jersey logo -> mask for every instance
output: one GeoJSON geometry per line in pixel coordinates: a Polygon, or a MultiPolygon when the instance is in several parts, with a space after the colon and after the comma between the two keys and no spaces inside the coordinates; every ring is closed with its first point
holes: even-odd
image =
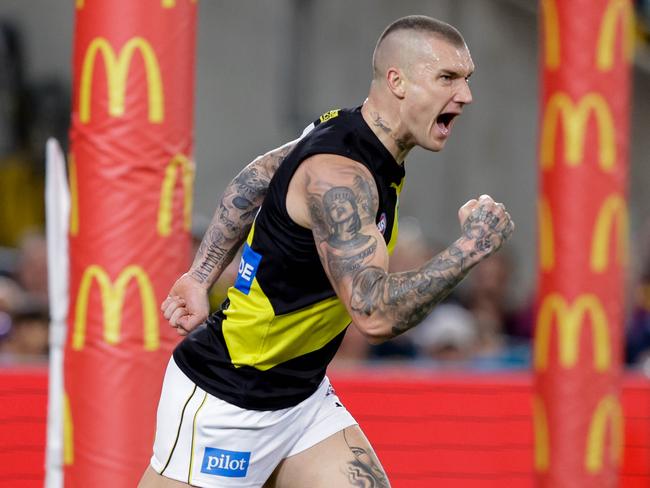
{"type": "Polygon", "coordinates": [[[384,235],[387,227],[387,217],[385,212],[381,214],[378,224],[377,222],[377,227],[381,234],[384,235]]]}
{"type": "Polygon", "coordinates": [[[319,119],[321,123],[325,122],[329,120],[338,116],[340,111],[340,109],[335,109],[337,110],[331,110],[321,115],[319,119]]]}
{"type": "Polygon", "coordinates": [[[238,478],[246,476],[248,468],[251,452],[228,451],[216,448],[206,447],[204,452],[204,456],[201,471],[203,473],[220,476],[238,478]]]}
{"type": "Polygon", "coordinates": [[[262,256],[251,249],[249,245],[245,243],[243,250],[241,260],[239,266],[237,278],[234,284],[234,287],[246,295],[248,295],[250,291],[251,285],[258,269],[262,256]]]}

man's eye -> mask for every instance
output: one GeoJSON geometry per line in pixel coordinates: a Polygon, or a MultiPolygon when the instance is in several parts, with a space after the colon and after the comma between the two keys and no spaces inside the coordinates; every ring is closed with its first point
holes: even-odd
{"type": "Polygon", "coordinates": [[[440,79],[447,81],[449,81],[453,78],[449,75],[444,75],[444,74],[440,76],[440,79]]]}

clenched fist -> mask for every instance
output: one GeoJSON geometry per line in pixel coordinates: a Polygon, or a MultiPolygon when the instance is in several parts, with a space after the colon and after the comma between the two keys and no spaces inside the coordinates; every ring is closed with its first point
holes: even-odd
{"type": "Polygon", "coordinates": [[[169,321],[170,326],[176,329],[179,335],[185,336],[208,318],[209,308],[208,291],[206,287],[194,279],[190,274],[186,273],[181,276],[174,284],[171,289],[168,296],[161,305],[161,309],[165,318],[169,321]]]}
{"type": "Polygon", "coordinates": [[[473,199],[464,204],[458,212],[462,233],[461,239],[471,246],[471,255],[480,260],[496,252],[511,235],[514,230],[514,223],[502,203],[497,203],[489,195],[481,195],[478,200],[473,199]]]}

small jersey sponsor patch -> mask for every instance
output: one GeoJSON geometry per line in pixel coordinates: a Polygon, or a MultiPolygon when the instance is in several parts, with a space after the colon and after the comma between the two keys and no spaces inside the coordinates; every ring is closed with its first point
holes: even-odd
{"type": "Polygon", "coordinates": [[[251,452],[230,451],[216,448],[206,447],[204,453],[203,461],[201,469],[201,473],[226,477],[245,477],[247,474],[251,452]]]}
{"type": "Polygon", "coordinates": [[[381,214],[378,224],[377,222],[377,227],[380,232],[383,235],[385,233],[387,226],[387,217],[385,212],[381,214]]]}
{"type": "Polygon", "coordinates": [[[320,123],[326,122],[331,119],[337,117],[339,114],[340,109],[335,109],[337,110],[331,110],[321,115],[319,119],[320,123]]]}
{"type": "Polygon", "coordinates": [[[239,266],[237,278],[234,284],[234,287],[243,293],[248,295],[250,291],[251,285],[258,269],[262,256],[250,248],[248,244],[245,244],[243,250],[241,260],[239,266]]]}

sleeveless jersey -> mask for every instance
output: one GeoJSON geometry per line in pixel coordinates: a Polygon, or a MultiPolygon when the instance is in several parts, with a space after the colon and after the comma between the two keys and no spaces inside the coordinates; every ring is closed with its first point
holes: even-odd
{"type": "Polygon", "coordinates": [[[375,220],[391,252],[396,240],[398,199],[404,176],[404,165],[399,165],[365,122],[360,107],[354,109],[333,110],[320,117],[286,157],[271,180],[267,194],[244,245],[237,278],[221,310],[211,315],[206,324],[190,334],[175,348],[174,358],[180,369],[201,388],[215,396],[240,407],[255,410],[274,410],[294,406],[315,392],[340,344],[351,320],[344,305],[337,297],[321,264],[311,231],[295,223],[287,213],[286,200],[289,183],[298,166],[306,159],[317,154],[336,154],[356,161],[368,168],[376,183],[379,205],[375,220]]]}

